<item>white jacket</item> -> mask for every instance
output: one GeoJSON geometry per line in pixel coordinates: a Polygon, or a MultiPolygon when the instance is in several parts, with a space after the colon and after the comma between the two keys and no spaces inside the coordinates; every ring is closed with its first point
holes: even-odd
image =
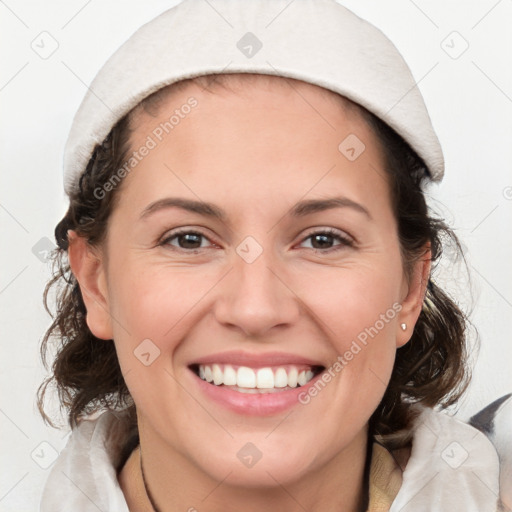
{"type": "MultiPolygon", "coordinates": [[[[498,508],[499,482],[499,462],[497,453],[493,445],[485,435],[471,426],[444,413],[425,408],[414,422],[411,456],[403,473],[402,484],[389,512],[496,512],[498,508]]],[[[129,512],[123,493],[117,480],[115,467],[118,463],[122,448],[130,435],[125,412],[105,412],[93,420],[85,420],[75,429],[52,469],[44,488],[40,512],[129,512]]]]}

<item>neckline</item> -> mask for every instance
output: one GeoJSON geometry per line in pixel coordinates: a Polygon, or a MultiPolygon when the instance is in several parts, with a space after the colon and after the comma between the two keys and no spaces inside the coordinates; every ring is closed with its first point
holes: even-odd
{"type": "MultiPolygon", "coordinates": [[[[395,454],[373,439],[369,439],[365,464],[364,475],[363,502],[360,512],[372,512],[378,506],[382,507],[383,500],[386,504],[391,505],[401,486],[402,480],[403,464],[407,463],[407,451],[396,458],[395,454]]],[[[140,444],[137,444],[118,473],[118,479],[123,493],[130,509],[160,512],[144,482],[140,444]]]]}

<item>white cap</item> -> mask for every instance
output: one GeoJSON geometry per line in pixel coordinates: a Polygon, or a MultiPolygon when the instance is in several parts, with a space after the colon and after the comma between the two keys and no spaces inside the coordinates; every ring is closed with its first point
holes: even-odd
{"type": "Polygon", "coordinates": [[[67,194],[75,189],[97,144],[101,144],[116,122],[147,96],[165,86],[184,79],[212,73],[259,73],[293,78],[314,84],[338,93],[363,106],[385,122],[401,135],[424,161],[433,181],[441,180],[444,170],[443,154],[421,94],[408,66],[394,44],[378,29],[333,0],[185,0],[141,27],[110,57],[92,82],[74,118],[65,149],[64,160],[64,183],[67,194]]]}

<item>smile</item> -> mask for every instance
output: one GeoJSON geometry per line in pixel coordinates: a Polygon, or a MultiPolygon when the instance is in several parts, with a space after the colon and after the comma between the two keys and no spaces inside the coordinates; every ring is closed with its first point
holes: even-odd
{"type": "Polygon", "coordinates": [[[282,413],[296,406],[303,408],[298,396],[307,391],[309,387],[314,385],[326,368],[319,359],[283,352],[273,352],[257,353],[237,350],[205,355],[188,364],[189,374],[192,378],[189,389],[197,390],[198,394],[214,406],[244,416],[271,416],[282,413]]]}
{"type": "Polygon", "coordinates": [[[265,393],[280,392],[303,386],[313,379],[315,375],[321,372],[323,368],[318,366],[290,365],[285,365],[277,367],[271,367],[253,368],[246,366],[236,366],[227,364],[223,365],[219,364],[202,364],[195,367],[196,373],[201,379],[216,386],[223,386],[244,393],[265,393]]]}

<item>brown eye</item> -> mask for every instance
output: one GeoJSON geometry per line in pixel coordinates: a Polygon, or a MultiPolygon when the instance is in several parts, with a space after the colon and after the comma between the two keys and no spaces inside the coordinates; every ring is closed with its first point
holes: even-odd
{"type": "Polygon", "coordinates": [[[327,229],[325,230],[319,231],[312,233],[305,238],[302,243],[303,245],[306,241],[310,241],[309,249],[322,250],[326,252],[330,250],[336,250],[345,247],[352,247],[355,243],[346,235],[333,229],[327,229]]]}
{"type": "Polygon", "coordinates": [[[183,231],[181,232],[175,233],[169,236],[162,241],[162,245],[169,245],[181,249],[197,249],[202,248],[207,246],[209,244],[203,245],[203,241],[207,241],[206,237],[200,233],[192,231],[183,231]]]}
{"type": "Polygon", "coordinates": [[[327,234],[316,234],[311,236],[312,244],[313,248],[318,249],[323,249],[332,247],[335,241],[334,236],[327,234]]]}

